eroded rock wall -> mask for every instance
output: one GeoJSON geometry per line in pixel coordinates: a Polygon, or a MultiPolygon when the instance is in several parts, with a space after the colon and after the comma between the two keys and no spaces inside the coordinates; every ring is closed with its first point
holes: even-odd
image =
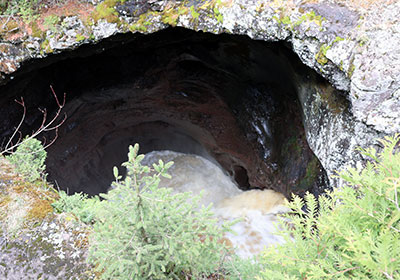
{"type": "MultiPolygon", "coordinates": [[[[328,80],[333,87],[321,85],[315,75],[305,74],[300,66],[292,70],[298,79],[295,84],[303,111],[303,121],[309,145],[330,175],[347,164],[354,164],[358,159],[354,155],[353,147],[369,145],[379,136],[400,131],[400,73],[399,28],[400,2],[388,0],[370,1],[283,1],[279,0],[269,1],[226,0],[222,1],[154,1],[125,1],[124,5],[115,1],[71,1],[59,15],[59,21],[51,28],[42,25],[43,19],[39,20],[36,29],[21,23],[18,19],[13,19],[17,28],[10,29],[2,22],[0,50],[0,69],[1,83],[5,84],[25,69],[31,60],[61,55],[82,45],[98,42],[122,33],[153,33],[171,26],[176,26],[218,34],[225,33],[246,35],[255,40],[272,41],[283,41],[294,51],[304,64],[314,69],[317,74],[328,80]],[[75,8],[75,13],[67,12],[70,4],[75,8]]],[[[94,47],[92,51],[101,52],[101,48],[94,47]]]]}

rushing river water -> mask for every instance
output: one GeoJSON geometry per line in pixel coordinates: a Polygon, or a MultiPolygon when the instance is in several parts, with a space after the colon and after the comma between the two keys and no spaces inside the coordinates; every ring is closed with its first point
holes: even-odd
{"type": "Polygon", "coordinates": [[[147,164],[151,164],[161,159],[165,162],[174,161],[174,165],[170,168],[168,173],[172,176],[172,179],[163,178],[159,186],[173,188],[175,192],[185,192],[189,191],[195,194],[203,193],[200,203],[206,206],[213,203],[213,211],[220,221],[231,221],[238,218],[242,218],[240,222],[234,225],[232,229],[236,233],[226,233],[225,237],[228,241],[227,243],[235,247],[236,253],[240,256],[244,258],[250,257],[258,254],[267,246],[278,243],[283,242],[283,239],[275,234],[277,227],[275,221],[278,219],[276,214],[288,210],[284,205],[284,196],[271,190],[256,190],[244,191],[240,190],[228,175],[226,175],[218,165],[202,157],[195,155],[184,154],[171,151],[155,151],[148,153],[142,163],[147,164]]]}

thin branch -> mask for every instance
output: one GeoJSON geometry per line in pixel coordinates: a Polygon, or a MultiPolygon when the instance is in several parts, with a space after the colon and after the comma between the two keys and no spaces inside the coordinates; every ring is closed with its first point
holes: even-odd
{"type": "MultiPolygon", "coordinates": [[[[42,120],[40,125],[38,129],[34,130],[31,135],[26,138],[31,139],[36,137],[44,132],[54,131],[55,135],[53,139],[50,140],[49,144],[46,144],[46,141],[44,141],[44,147],[45,149],[52,145],[58,137],[58,130],[61,125],[65,122],[67,117],[65,112],[63,118],[59,120],[63,107],[64,108],[66,101],[66,96],[65,92],[61,103],[52,86],[50,86],[51,91],[54,99],[58,107],[54,117],[48,121],[47,109],[38,109],[42,114],[42,120]]],[[[14,101],[23,107],[23,114],[20,121],[18,125],[14,130],[13,134],[9,139],[4,149],[0,151],[0,155],[4,155],[6,153],[11,153],[21,144],[22,140],[22,133],[19,131],[26,117],[26,113],[27,109],[23,98],[21,96],[21,100],[16,100],[14,101]],[[14,145],[13,140],[17,134],[21,134],[19,138],[14,145]]]]}
{"type": "MultiPolygon", "coordinates": [[[[13,15],[0,15],[0,17],[7,17],[7,19],[3,24],[1,29],[3,29],[3,31],[11,19],[12,17],[13,19],[13,15]]],[[[10,30],[8,30],[8,27],[6,31],[8,33],[9,33],[19,29],[18,25],[17,27],[14,28],[10,30]]]]}
{"type": "Polygon", "coordinates": [[[381,272],[386,276],[387,279],[393,280],[394,278],[386,272],[385,271],[381,272]]]}
{"type": "Polygon", "coordinates": [[[20,122],[16,128],[15,129],[12,135],[6,145],[4,150],[0,153],[3,154],[9,152],[11,152],[20,142],[20,138],[15,145],[12,145],[12,141],[17,133],[18,133],[21,126],[25,119],[26,115],[26,107],[24,102],[23,97],[21,97],[21,101],[15,100],[16,103],[20,104],[23,108],[23,115],[21,118],[20,122]]]}
{"type": "Polygon", "coordinates": [[[12,16],[10,14],[7,19],[3,25],[2,24],[2,29],[4,29],[10,20],[12,16]]]}
{"type": "Polygon", "coordinates": [[[347,272],[353,270],[361,268],[357,266],[358,267],[353,267],[345,269],[341,271],[335,272],[337,273],[329,274],[333,276],[339,274],[347,272]]]}

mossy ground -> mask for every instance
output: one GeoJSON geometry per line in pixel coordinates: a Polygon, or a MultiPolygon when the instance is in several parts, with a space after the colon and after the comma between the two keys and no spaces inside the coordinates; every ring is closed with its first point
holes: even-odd
{"type": "Polygon", "coordinates": [[[75,216],[66,213],[60,214],[55,214],[51,205],[58,197],[57,193],[46,181],[37,181],[33,183],[28,183],[20,176],[14,172],[14,168],[4,157],[0,157],[0,279],[6,279],[10,277],[14,279],[46,279],[53,276],[62,277],[56,279],[95,279],[91,266],[87,265],[85,261],[88,244],[88,236],[90,232],[90,227],[80,222],[75,216]]]}
{"type": "Polygon", "coordinates": [[[58,197],[58,195],[56,191],[44,181],[37,181],[34,183],[28,183],[20,176],[13,171],[13,166],[4,158],[0,158],[0,180],[1,184],[0,201],[0,211],[3,213],[7,213],[16,206],[15,204],[23,205],[27,212],[25,213],[21,213],[25,218],[24,224],[27,225],[31,222],[36,223],[43,219],[48,215],[52,214],[53,210],[51,203],[55,201],[58,197]]]}

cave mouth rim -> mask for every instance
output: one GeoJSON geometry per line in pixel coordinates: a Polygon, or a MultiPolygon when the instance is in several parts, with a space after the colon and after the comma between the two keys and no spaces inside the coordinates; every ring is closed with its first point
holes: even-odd
{"type": "MultiPolygon", "coordinates": [[[[159,31],[148,35],[142,35],[136,34],[134,37],[133,34],[129,34],[129,36],[121,35],[116,35],[106,39],[104,42],[100,42],[98,46],[90,45],[83,46],[89,51],[90,55],[87,56],[83,55],[83,59],[94,58],[98,55],[104,54],[106,51],[115,52],[118,48],[118,44],[124,40],[120,38],[128,38],[128,41],[123,44],[128,45],[130,42],[137,41],[136,39],[148,38],[151,36],[155,38],[162,33],[164,37],[171,33],[175,35],[172,41],[167,44],[183,44],[191,40],[198,42],[202,37],[213,38],[211,41],[214,43],[222,38],[235,38],[235,42],[239,40],[246,40],[247,42],[260,43],[265,45],[272,49],[281,49],[282,46],[286,50],[290,50],[285,52],[294,55],[293,51],[285,46],[286,42],[261,42],[250,38],[246,35],[242,35],[222,34],[217,35],[209,33],[202,33],[187,29],[183,28],[168,28],[168,29],[159,31]],[[102,48],[100,44],[106,45],[108,44],[112,46],[101,53],[96,53],[96,49],[102,48]],[[182,37],[183,38],[178,38],[181,33],[188,34],[192,35],[188,38],[182,37]],[[94,46],[94,50],[90,49],[94,46]]],[[[58,54],[54,54],[53,58],[56,57],[61,58],[61,60],[48,64],[53,66],[60,62],[64,63],[66,61],[70,59],[80,59],[81,57],[76,53],[81,49],[79,48],[71,52],[75,52],[76,57],[69,57],[67,53],[58,54]],[[61,54],[66,59],[62,59],[61,54]]],[[[165,42],[161,42],[158,44],[165,44],[165,42]]],[[[145,39],[150,41],[153,39],[145,39]]],[[[140,50],[142,52],[145,47],[140,50]]],[[[72,97],[80,96],[78,95],[72,97]]]]}

